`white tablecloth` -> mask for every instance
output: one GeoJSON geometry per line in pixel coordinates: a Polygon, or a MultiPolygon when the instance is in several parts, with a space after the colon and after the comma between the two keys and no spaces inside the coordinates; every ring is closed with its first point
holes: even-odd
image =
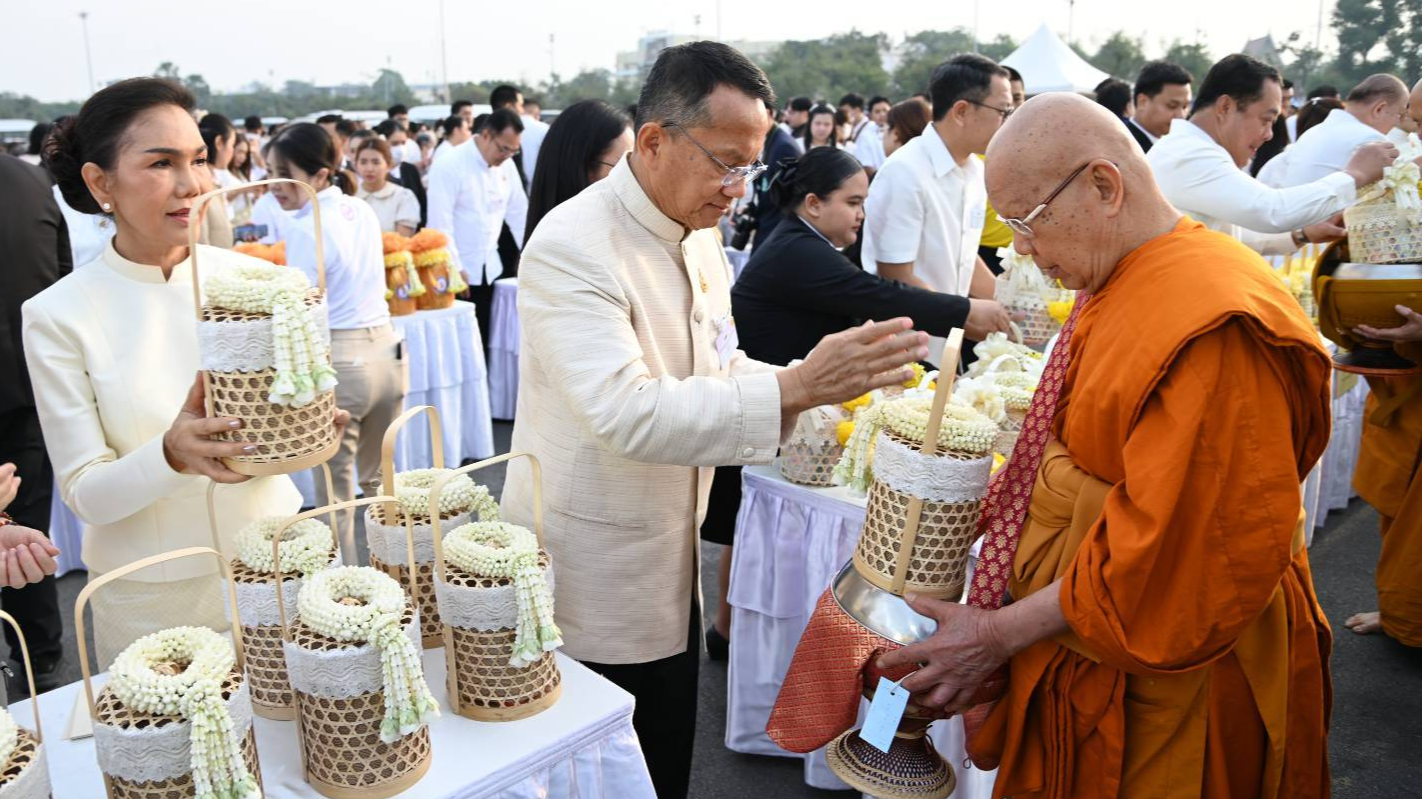
{"type": "MultiPolygon", "coordinates": [[[[768,738],[765,727],[799,639],[821,594],[851,556],[863,523],[865,499],[853,497],[845,488],[814,489],[789,483],[781,477],[778,465],[745,467],[742,472],[743,496],[737,523],[728,601],[732,606],[732,640],[728,674],[727,747],[737,752],[805,758],[805,782],[816,787],[835,790],[848,788],[827,767],[822,749],[804,756],[783,751],[768,738]]],[[[959,783],[952,799],[985,799],[990,796],[994,773],[961,767],[965,759],[962,722],[957,718],[935,723],[930,729],[934,745],[956,771],[959,783]]]]}
{"type": "Polygon", "coordinates": [[[489,358],[489,384],[490,402],[493,418],[503,420],[512,420],[515,416],[519,376],[520,328],[517,306],[518,281],[516,277],[497,280],[494,284],[490,325],[489,358]]]}
{"type": "MultiPolygon", "coordinates": [[[[571,659],[558,655],[564,691],[556,705],[531,718],[505,723],[476,722],[450,713],[444,690],[445,664],[443,648],[424,652],[426,678],[440,702],[442,717],[431,725],[433,759],[428,773],[416,785],[399,795],[405,799],[543,799],[550,796],[583,799],[656,799],[632,723],[633,697],[571,659]]],[[[83,685],[74,683],[41,696],[40,701],[53,794],[56,799],[103,796],[102,778],[95,756],[93,738],[70,741],[61,739],[83,685]]],[[[302,778],[295,723],[258,719],[254,720],[266,798],[318,797],[302,778]]],[[[11,710],[20,725],[33,725],[29,700],[15,703],[11,710]]],[[[96,693],[103,678],[96,678],[96,693]]]]}
{"type": "MultiPolygon", "coordinates": [[[[410,388],[404,406],[432,405],[440,411],[446,467],[457,467],[466,459],[482,459],[495,455],[487,372],[474,304],[456,301],[453,307],[391,318],[396,331],[402,334],[410,370],[410,388]]],[[[57,485],[52,498],[50,535],[60,549],[59,573],[85,568],[80,557],[82,525],[61,499],[57,485]]],[[[398,439],[395,458],[398,470],[428,466],[431,459],[428,426],[422,416],[408,424],[398,439]]],[[[316,501],[311,471],[292,474],[306,506],[314,506],[316,501]]]]}
{"type": "MultiPolygon", "coordinates": [[[[1336,395],[1332,403],[1332,432],[1328,447],[1304,483],[1304,502],[1306,513],[1306,543],[1310,544],[1316,530],[1325,526],[1329,512],[1344,509],[1356,494],[1351,484],[1359,455],[1361,435],[1365,419],[1364,409],[1369,390],[1366,379],[1335,370],[1334,375],[1335,385],[1344,380],[1356,380],[1356,384],[1340,395],[1336,395]]],[[[1328,349],[1333,350],[1331,342],[1328,349]]]]}

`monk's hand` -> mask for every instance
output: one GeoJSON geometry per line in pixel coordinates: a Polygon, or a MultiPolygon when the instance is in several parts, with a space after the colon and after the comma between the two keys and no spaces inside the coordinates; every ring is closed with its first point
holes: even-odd
{"type": "Polygon", "coordinates": [[[1354,328],[1354,332],[1375,340],[1399,342],[1422,341],[1422,314],[1402,305],[1397,305],[1394,310],[1406,320],[1402,326],[1391,328],[1376,328],[1365,325],[1359,325],[1354,328]]]}
{"type": "Polygon", "coordinates": [[[912,331],[912,320],[903,317],[881,322],[872,322],[824,337],[801,363],[781,370],[777,374],[781,395],[782,416],[795,415],[810,408],[844,402],[876,389],[902,383],[913,375],[906,365],[928,357],[928,334],[912,331]]]}
{"type": "Polygon", "coordinates": [[[949,713],[958,713],[972,707],[975,690],[1014,653],[1003,637],[996,618],[1003,611],[989,611],[953,602],[948,602],[910,593],[904,598],[914,610],[937,621],[937,631],[924,641],[887,652],[878,659],[878,667],[887,670],[906,665],[923,664],[919,669],[902,680],[901,685],[915,696],[914,702],[924,707],[942,708],[949,713]]]}

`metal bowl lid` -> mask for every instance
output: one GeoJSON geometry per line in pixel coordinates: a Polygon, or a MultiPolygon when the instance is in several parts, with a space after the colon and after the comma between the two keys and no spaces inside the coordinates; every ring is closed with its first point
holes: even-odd
{"type": "Polygon", "coordinates": [[[1347,262],[1339,264],[1333,271],[1332,277],[1337,280],[1422,280],[1422,264],[1372,264],[1347,262]]]}
{"type": "Polygon", "coordinates": [[[907,645],[926,639],[937,630],[936,620],[919,614],[910,607],[904,599],[869,582],[855,569],[852,561],[844,566],[832,584],[832,592],[841,608],[852,618],[873,632],[896,643],[907,645]]]}

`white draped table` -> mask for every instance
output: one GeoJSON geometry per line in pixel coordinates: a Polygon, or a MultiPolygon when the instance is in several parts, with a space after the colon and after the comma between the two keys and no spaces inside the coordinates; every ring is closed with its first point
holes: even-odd
{"type": "MultiPolygon", "coordinates": [[[[446,467],[458,467],[465,459],[481,459],[495,455],[487,371],[474,304],[456,301],[452,307],[392,318],[393,327],[403,338],[410,374],[410,387],[404,406],[432,405],[440,411],[446,467]]],[[[59,573],[85,568],[80,556],[82,525],[62,500],[56,485],[51,508],[51,536],[60,550],[59,573]]],[[[406,426],[397,443],[395,461],[399,470],[429,466],[432,457],[427,423],[422,415],[406,426]]],[[[292,474],[307,506],[314,506],[316,501],[311,471],[292,474]]]]}
{"type": "MultiPolygon", "coordinates": [[[[777,464],[742,469],[742,500],[737,523],[728,601],[732,606],[732,640],[728,673],[727,748],[744,753],[805,758],[805,782],[821,789],[848,789],[827,767],[822,749],[805,756],[786,752],[771,741],[764,730],[800,637],[820,596],[851,556],[863,523],[866,499],[855,497],[843,488],[816,489],[792,484],[781,477],[777,464]]],[[[959,785],[951,799],[987,799],[995,773],[962,767],[965,758],[962,721],[956,718],[934,723],[929,732],[936,747],[955,770],[959,785]]]]}
{"type": "Polygon", "coordinates": [[[512,420],[515,416],[519,377],[520,327],[517,307],[518,279],[514,277],[496,280],[494,284],[490,325],[489,356],[489,383],[490,401],[493,418],[503,420],[512,420]]]}
{"type": "MultiPolygon", "coordinates": [[[[431,725],[432,762],[428,773],[415,785],[399,795],[405,799],[562,799],[656,799],[632,721],[634,701],[631,695],[569,658],[557,655],[564,690],[558,702],[546,711],[524,720],[500,723],[477,722],[452,714],[443,689],[446,671],[443,648],[424,651],[425,676],[440,704],[441,717],[431,725]]],[[[82,713],[82,683],[73,683],[39,697],[54,798],[103,797],[104,791],[92,737],[70,741],[62,739],[77,698],[82,713]]],[[[302,778],[295,723],[256,718],[255,727],[265,798],[291,799],[319,796],[302,778]]],[[[10,707],[18,723],[28,726],[33,722],[28,699],[10,707]]],[[[96,693],[105,676],[96,677],[96,693]]]]}

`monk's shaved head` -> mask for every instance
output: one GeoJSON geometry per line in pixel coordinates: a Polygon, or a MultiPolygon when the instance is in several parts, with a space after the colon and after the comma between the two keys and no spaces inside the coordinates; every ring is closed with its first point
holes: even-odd
{"type": "Polygon", "coordinates": [[[1142,151],[1118,118],[1094,101],[1071,93],[1046,93],[1028,101],[1014,113],[994,137],[987,151],[986,183],[992,205],[1003,218],[1024,219],[1080,167],[1086,166],[1030,224],[1033,236],[1014,235],[1017,251],[1033,255],[1041,269],[1071,288],[1098,289],[1118,260],[1141,244],[1170,230],[1179,215],[1160,194],[1142,151]]]}

